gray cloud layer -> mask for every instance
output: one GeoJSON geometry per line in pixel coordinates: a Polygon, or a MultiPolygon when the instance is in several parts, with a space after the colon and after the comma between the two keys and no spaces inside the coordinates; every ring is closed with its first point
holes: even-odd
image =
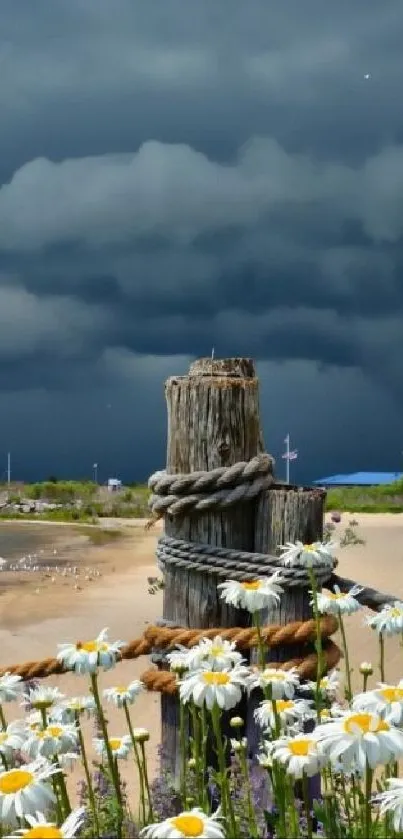
{"type": "MultiPolygon", "coordinates": [[[[14,3],[4,1],[0,15],[2,30],[0,105],[4,130],[0,139],[0,372],[9,444],[20,446],[24,414],[33,411],[41,428],[47,428],[47,412],[63,410],[62,435],[70,444],[64,460],[57,433],[46,434],[40,446],[50,464],[57,456],[60,468],[77,470],[90,449],[110,449],[110,410],[100,409],[100,428],[70,420],[65,400],[90,417],[93,405],[114,404],[113,416],[132,415],[133,404],[125,394],[130,382],[144,393],[135,423],[138,440],[148,428],[150,447],[159,450],[166,417],[149,419],[165,373],[180,372],[191,356],[209,353],[255,355],[281,395],[277,417],[270,417],[279,448],[285,425],[294,423],[293,433],[319,453],[312,465],[302,464],[306,479],[318,469],[339,471],[341,457],[348,465],[399,468],[399,415],[402,405],[402,350],[403,117],[398,106],[402,74],[403,11],[400,2],[355,4],[341,2],[324,12],[320,1],[244,4],[240,2],[144,4],[128,2],[86,4],[73,0],[68,5],[20,2],[18,19],[14,3]],[[377,451],[342,438],[338,413],[355,429],[366,426],[369,437],[377,437],[377,451]],[[312,429],[312,410],[304,398],[304,380],[321,427],[333,437],[332,453],[312,429]],[[292,388],[302,381],[298,420],[291,420],[292,388]],[[389,423],[388,443],[380,445],[378,429],[389,423]],[[323,409],[323,387],[332,409],[323,409]]],[[[132,423],[123,421],[111,468],[146,472],[150,461],[131,440],[132,423]]],[[[42,459],[23,446],[25,460],[34,471],[42,459]]]]}

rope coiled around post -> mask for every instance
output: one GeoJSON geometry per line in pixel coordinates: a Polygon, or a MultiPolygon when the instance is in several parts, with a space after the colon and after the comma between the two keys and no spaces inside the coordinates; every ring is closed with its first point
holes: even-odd
{"type": "MultiPolygon", "coordinates": [[[[281,569],[281,577],[280,584],[286,588],[299,587],[305,587],[311,584],[310,578],[307,568],[295,565],[286,568],[281,557],[265,554],[242,551],[191,542],[164,536],[159,539],[157,547],[157,556],[161,571],[167,565],[200,572],[206,572],[222,577],[243,581],[262,576],[268,576],[281,569]]],[[[337,559],[313,568],[317,583],[321,585],[328,581],[337,565],[337,559]]]]}
{"type": "MultiPolygon", "coordinates": [[[[130,660],[149,654],[156,648],[167,650],[173,650],[179,644],[187,648],[195,647],[203,638],[213,638],[220,634],[222,639],[234,642],[240,650],[247,650],[258,645],[257,629],[240,627],[199,629],[170,628],[151,625],[146,628],[142,636],[129,642],[120,652],[118,660],[130,660]]],[[[284,626],[277,624],[261,628],[262,639],[272,648],[300,643],[312,643],[316,636],[315,620],[311,619],[306,621],[297,621],[284,626]]],[[[0,669],[0,676],[10,673],[18,675],[25,681],[59,675],[68,672],[55,657],[9,665],[0,669]]],[[[331,616],[324,616],[321,620],[321,636],[325,643],[337,629],[337,620],[331,616]]],[[[289,662],[279,665],[278,662],[272,666],[288,667],[289,662]]],[[[161,671],[170,676],[166,671],[161,671]]]]}
{"type": "Polygon", "coordinates": [[[148,502],[155,519],[167,515],[175,516],[216,509],[226,509],[233,505],[252,500],[274,483],[274,459],[267,453],[257,456],[246,462],[239,462],[229,467],[219,467],[210,471],[196,471],[190,474],[178,474],[170,475],[163,471],[156,472],[149,478],[148,485],[152,493],[148,502]]]}

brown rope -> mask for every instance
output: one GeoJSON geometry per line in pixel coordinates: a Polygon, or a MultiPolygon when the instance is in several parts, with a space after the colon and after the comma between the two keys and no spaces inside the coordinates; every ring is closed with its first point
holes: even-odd
{"type": "MultiPolygon", "coordinates": [[[[151,667],[140,676],[141,680],[144,684],[147,690],[160,692],[165,694],[174,695],[177,689],[177,676],[169,671],[158,670],[151,667]]],[[[304,657],[295,657],[284,662],[268,662],[266,666],[271,668],[289,670],[295,667],[300,678],[303,679],[312,679],[316,678],[317,670],[317,653],[312,653],[304,657]]],[[[340,660],[341,656],[341,652],[337,645],[331,641],[327,641],[322,651],[323,661],[327,672],[336,666],[340,660]]]]}
{"type": "MultiPolygon", "coordinates": [[[[213,638],[219,634],[223,640],[233,641],[241,649],[249,649],[257,645],[258,641],[256,629],[235,627],[225,628],[199,629],[168,628],[150,625],[140,638],[134,639],[120,651],[119,660],[130,660],[150,653],[156,648],[168,650],[180,644],[188,649],[195,646],[204,638],[213,638]]],[[[314,619],[304,621],[296,621],[284,626],[277,624],[263,627],[261,631],[262,637],[269,647],[274,647],[313,642],[316,637],[316,627],[314,619]]],[[[68,672],[56,658],[48,658],[43,660],[26,662],[7,666],[0,669],[0,676],[9,673],[20,675],[25,680],[37,679],[68,672]]],[[[320,621],[321,635],[324,640],[328,638],[339,628],[335,616],[322,616],[320,621]]],[[[310,660],[310,656],[304,659],[292,659],[299,665],[291,664],[289,666],[302,666],[302,662],[310,660]]],[[[152,674],[160,672],[151,670],[146,672],[152,674]]]]}

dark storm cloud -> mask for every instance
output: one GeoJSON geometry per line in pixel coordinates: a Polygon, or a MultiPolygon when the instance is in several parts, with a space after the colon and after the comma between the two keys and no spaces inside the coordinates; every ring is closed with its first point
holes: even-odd
{"type": "Polygon", "coordinates": [[[323,370],[334,371],[335,393],[349,395],[349,417],[360,417],[362,381],[371,383],[363,401],[378,408],[382,397],[402,406],[403,298],[403,113],[399,107],[402,72],[403,11],[401,1],[329,4],[324,15],[321,0],[243,3],[239,0],[142,4],[128,1],[57,4],[20,0],[17,16],[15,3],[4,0],[0,13],[2,35],[0,103],[2,126],[0,143],[0,386],[10,394],[29,390],[32,407],[45,391],[59,412],[66,393],[104,404],[114,401],[120,412],[134,409],[125,394],[129,378],[142,389],[144,411],[166,371],[166,360],[210,353],[255,355],[279,384],[298,363],[312,390],[323,382],[323,370]]]}

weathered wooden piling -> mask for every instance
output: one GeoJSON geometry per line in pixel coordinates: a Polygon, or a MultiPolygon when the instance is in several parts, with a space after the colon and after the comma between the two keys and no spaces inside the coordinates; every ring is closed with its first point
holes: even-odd
{"type": "MultiPolygon", "coordinates": [[[[166,469],[169,474],[188,473],[200,470],[209,470],[249,460],[265,451],[260,422],[258,381],[253,360],[241,358],[215,360],[207,358],[194,362],[186,376],[168,378],[165,389],[168,414],[167,459],[166,469]]],[[[165,515],[165,532],[167,536],[217,546],[242,550],[275,553],[278,543],[297,538],[312,541],[321,536],[323,521],[323,496],[316,491],[301,491],[295,488],[277,485],[263,493],[261,497],[221,511],[199,511],[180,516],[165,515]]],[[[228,607],[218,596],[217,576],[167,564],[164,571],[164,595],[163,618],[185,627],[204,628],[250,625],[249,613],[228,607]]],[[[179,759],[178,744],[178,699],[162,695],[162,746],[165,760],[176,775],[179,759]]],[[[291,620],[307,618],[310,614],[306,590],[294,589],[288,591],[276,616],[276,622],[286,623],[291,620]]],[[[268,622],[274,622],[271,614],[268,622]]]]}

